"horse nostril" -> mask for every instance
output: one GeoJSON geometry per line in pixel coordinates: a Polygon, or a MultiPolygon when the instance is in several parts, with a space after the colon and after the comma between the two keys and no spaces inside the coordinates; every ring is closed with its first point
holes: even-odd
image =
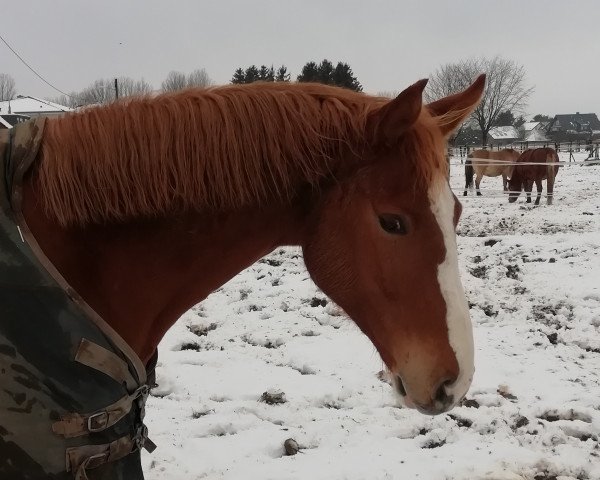
{"type": "Polygon", "coordinates": [[[439,402],[443,404],[446,404],[452,401],[453,396],[447,394],[447,389],[455,382],[456,378],[450,378],[446,377],[439,383],[437,387],[433,392],[432,398],[435,402],[439,402]]]}

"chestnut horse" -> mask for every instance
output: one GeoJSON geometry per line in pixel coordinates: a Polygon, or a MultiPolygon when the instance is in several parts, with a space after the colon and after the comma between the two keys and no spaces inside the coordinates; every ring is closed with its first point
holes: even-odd
{"type": "MultiPolygon", "coordinates": [[[[429,415],[449,410],[466,395],[474,374],[474,348],[469,309],[459,275],[455,228],[463,209],[447,184],[446,139],[478,104],[486,81],[483,74],[465,91],[423,106],[422,93],[427,80],[418,81],[391,101],[325,85],[275,83],[195,89],[117,103],[47,120],[38,156],[22,185],[23,232],[31,232],[44,254],[69,285],[70,297],[79,298],[117,332],[144,364],[150,362],[164,334],[182,314],[248,266],[281,245],[302,246],[306,268],[316,284],[347,313],[373,343],[391,373],[399,402],[429,415]]],[[[99,461],[96,454],[83,464],[113,460],[109,451],[99,461]]]]}
{"type": "Polygon", "coordinates": [[[511,175],[514,164],[519,156],[519,152],[513,149],[504,149],[499,151],[483,150],[475,150],[469,154],[465,164],[465,189],[463,195],[467,197],[467,189],[472,188],[474,175],[476,175],[475,183],[476,189],[476,195],[481,196],[480,185],[481,181],[484,176],[495,177],[502,175],[503,183],[503,191],[507,191],[507,182],[511,175]]]}
{"type": "Polygon", "coordinates": [[[526,193],[527,203],[531,203],[531,194],[534,181],[537,188],[537,197],[535,201],[535,205],[539,205],[542,189],[542,181],[547,179],[547,204],[552,206],[553,200],[553,191],[555,179],[559,169],[559,158],[555,150],[551,148],[539,148],[527,150],[520,155],[509,182],[509,202],[512,203],[516,201],[523,189],[526,193]]]}

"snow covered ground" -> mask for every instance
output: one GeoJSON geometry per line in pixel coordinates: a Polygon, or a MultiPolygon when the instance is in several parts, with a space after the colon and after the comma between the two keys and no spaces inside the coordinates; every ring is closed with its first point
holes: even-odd
{"type": "MultiPolygon", "coordinates": [[[[459,254],[462,276],[470,303],[476,343],[476,375],[466,402],[449,413],[432,418],[395,405],[391,387],[377,377],[383,364],[365,336],[330,303],[308,278],[298,249],[279,249],[239,275],[182,318],[166,336],[160,347],[157,386],[148,402],[147,422],[152,438],[160,447],[151,455],[143,453],[143,464],[148,480],[239,479],[314,479],[537,480],[600,479],[600,167],[576,166],[562,168],[558,174],[553,207],[524,205],[522,197],[512,206],[501,195],[463,198],[464,211],[459,230],[459,254]],[[301,450],[295,456],[285,456],[284,440],[294,438],[301,450]]],[[[460,196],[464,182],[460,161],[453,158],[452,186],[460,196]]],[[[502,188],[500,179],[483,179],[482,194],[502,188]]]]}

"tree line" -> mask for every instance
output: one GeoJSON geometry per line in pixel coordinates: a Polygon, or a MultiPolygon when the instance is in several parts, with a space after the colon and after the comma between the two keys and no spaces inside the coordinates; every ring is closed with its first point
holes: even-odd
{"type": "MultiPolygon", "coordinates": [[[[191,87],[207,87],[215,84],[203,67],[188,74],[178,71],[171,71],[162,82],[160,88],[156,89],[146,80],[122,76],[117,78],[117,87],[115,89],[115,78],[98,79],[80,91],[73,91],[66,95],[62,95],[47,99],[53,102],[73,108],[93,104],[105,104],[114,101],[117,97],[117,89],[119,98],[163,92],[169,92],[191,87]]],[[[339,62],[334,66],[329,60],[325,59],[319,63],[312,61],[306,63],[296,78],[297,82],[316,82],[348,88],[357,91],[362,91],[362,86],[347,63],[339,62]]],[[[246,84],[258,81],[269,82],[290,82],[292,77],[286,66],[282,65],[276,69],[272,66],[260,65],[262,66],[251,65],[245,68],[236,69],[231,80],[231,84],[246,84]]],[[[16,97],[17,91],[14,79],[8,74],[0,73],[0,101],[10,100],[16,97]]]]}
{"type": "MultiPolygon", "coordinates": [[[[493,127],[507,125],[520,126],[525,122],[524,111],[533,88],[527,84],[524,66],[511,60],[498,56],[491,58],[470,58],[442,65],[431,75],[424,95],[425,101],[430,102],[467,88],[480,73],[486,72],[486,85],[482,100],[470,117],[454,136],[458,136],[465,125],[474,126],[479,130],[481,142],[486,145],[489,132],[493,127]]],[[[189,87],[207,87],[214,83],[205,69],[198,69],[188,74],[171,70],[157,91],[143,79],[136,80],[129,77],[117,78],[119,97],[174,91],[189,87]]],[[[320,63],[313,61],[305,63],[295,80],[299,82],[314,82],[338,86],[360,92],[364,89],[348,63],[339,61],[335,64],[324,58],[320,63]]],[[[91,104],[104,104],[114,101],[116,97],[114,78],[97,80],[82,90],[51,99],[57,103],[73,107],[91,104]]],[[[230,83],[235,84],[246,84],[258,81],[267,82],[290,82],[292,77],[286,66],[251,65],[234,70],[230,83]]],[[[10,75],[0,73],[0,101],[16,97],[16,84],[10,75]]],[[[551,118],[541,114],[534,116],[534,121],[542,121],[551,118]]],[[[393,96],[389,93],[380,91],[380,95],[393,96]]]]}
{"type": "MultiPolygon", "coordinates": [[[[339,62],[334,66],[331,61],[325,59],[318,63],[311,61],[307,62],[302,68],[300,73],[296,78],[296,82],[314,82],[346,88],[359,92],[363,89],[361,84],[353,72],[349,64],[343,62],[339,62]]],[[[275,81],[282,82],[289,82],[291,77],[284,64],[275,71],[273,67],[251,65],[245,69],[240,67],[236,69],[231,80],[231,84],[246,84],[261,81],[271,82],[275,81]]]]}

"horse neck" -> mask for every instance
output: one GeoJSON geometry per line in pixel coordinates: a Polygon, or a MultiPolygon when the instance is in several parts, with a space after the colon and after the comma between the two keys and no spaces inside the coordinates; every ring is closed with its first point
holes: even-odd
{"type": "Polygon", "coordinates": [[[167,219],[141,220],[120,225],[97,226],[80,229],[60,229],[37,208],[38,201],[33,185],[29,182],[24,185],[23,212],[30,228],[46,255],[68,282],[107,323],[112,326],[145,362],[149,359],[166,331],[186,311],[245,268],[280,245],[301,245],[304,222],[303,210],[298,207],[280,205],[267,208],[217,214],[190,212],[167,219]]]}

